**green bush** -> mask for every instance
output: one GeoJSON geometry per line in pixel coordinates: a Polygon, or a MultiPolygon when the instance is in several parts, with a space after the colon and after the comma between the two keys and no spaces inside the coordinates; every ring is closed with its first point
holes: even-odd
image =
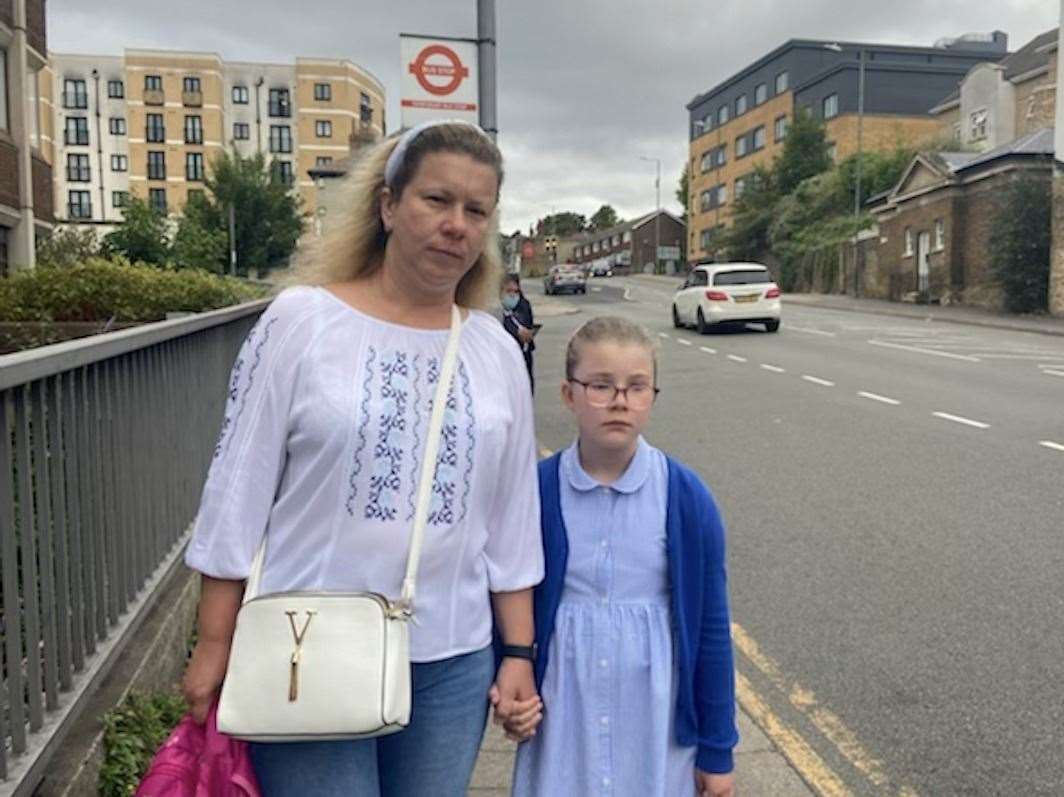
{"type": "Polygon", "coordinates": [[[1048,181],[1027,177],[1016,180],[1003,194],[990,234],[991,272],[1003,289],[1005,310],[1018,313],[1043,312],[1047,309],[1051,250],[1051,187],[1048,181]]]}
{"type": "Polygon", "coordinates": [[[104,716],[104,758],[98,781],[98,793],[104,797],[126,797],[133,794],[156,751],[187,711],[186,703],[179,695],[168,693],[130,693],[122,703],[104,716]]]}
{"type": "Polygon", "coordinates": [[[197,269],[168,270],[144,264],[131,264],[119,258],[112,260],[93,258],[81,264],[66,268],[45,266],[18,272],[0,282],[0,321],[85,321],[150,322],[164,319],[167,312],[203,312],[259,298],[266,294],[264,289],[233,278],[219,276],[197,269]]]}

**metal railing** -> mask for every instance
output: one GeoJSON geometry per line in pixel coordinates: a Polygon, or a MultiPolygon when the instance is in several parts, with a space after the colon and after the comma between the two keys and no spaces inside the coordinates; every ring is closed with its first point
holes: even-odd
{"type": "Polygon", "coordinates": [[[30,792],[41,778],[59,739],[78,713],[76,707],[103,676],[125,642],[124,632],[154,598],[146,587],[179,552],[192,521],[220,427],[230,368],[243,339],[267,303],[262,301],[0,357],[0,649],[3,680],[0,701],[0,792],[30,792]]]}

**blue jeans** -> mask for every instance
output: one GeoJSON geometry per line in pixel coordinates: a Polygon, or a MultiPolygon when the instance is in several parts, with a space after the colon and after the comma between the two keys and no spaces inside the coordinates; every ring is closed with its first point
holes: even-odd
{"type": "Polygon", "coordinates": [[[330,797],[338,794],[347,797],[465,797],[484,730],[488,708],[487,695],[495,673],[494,655],[490,646],[480,651],[435,662],[412,664],[412,708],[410,725],[401,732],[367,740],[284,743],[251,743],[250,757],[264,797],[330,797]]]}

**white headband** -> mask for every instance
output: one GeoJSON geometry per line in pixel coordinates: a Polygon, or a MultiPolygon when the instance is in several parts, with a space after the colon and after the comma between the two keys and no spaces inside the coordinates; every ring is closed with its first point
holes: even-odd
{"type": "Polygon", "coordinates": [[[471,128],[490,141],[490,137],[477,125],[464,120],[450,119],[424,122],[411,128],[404,132],[386,162],[384,173],[385,185],[391,187],[397,174],[405,159],[407,150],[412,142],[423,132],[431,127],[447,125],[463,125],[471,128]]]}

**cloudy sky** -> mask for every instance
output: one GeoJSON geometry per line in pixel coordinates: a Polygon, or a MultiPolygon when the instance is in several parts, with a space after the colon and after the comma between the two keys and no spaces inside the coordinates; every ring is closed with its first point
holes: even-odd
{"type": "MultiPolygon", "coordinates": [[[[499,139],[508,163],[501,221],[506,232],[523,227],[551,211],[572,210],[589,215],[606,202],[627,218],[654,209],[654,166],[640,157],[662,159],[662,202],[679,213],[674,193],[687,151],[685,103],[790,38],[903,43],[928,46],[941,37],[1000,29],[1010,34],[1010,50],[1058,24],[1061,0],[933,0],[716,0],[710,3],[693,0],[497,0],[499,139]]],[[[120,54],[126,46],[217,52],[224,60],[290,62],[297,56],[345,57],[371,70],[387,86],[389,127],[399,121],[399,32],[469,37],[476,36],[476,0],[312,0],[300,4],[273,0],[110,0],[101,4],[80,0],[48,0],[49,49],[66,53],[120,54]]]]}

